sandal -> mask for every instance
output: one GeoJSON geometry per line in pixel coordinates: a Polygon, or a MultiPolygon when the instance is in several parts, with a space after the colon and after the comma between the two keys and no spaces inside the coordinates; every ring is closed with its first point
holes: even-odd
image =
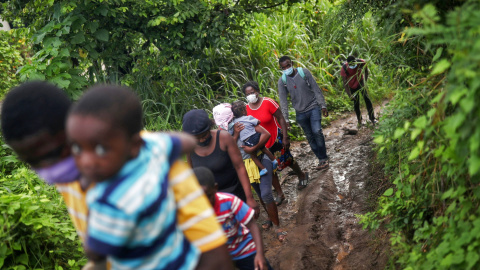
{"type": "Polygon", "coordinates": [[[281,196],[276,196],[274,199],[275,202],[277,206],[281,205],[284,200],[286,199],[284,194],[283,196],[279,197],[281,196]]]}
{"type": "Polygon", "coordinates": [[[321,171],[322,170],[328,169],[329,167],[329,161],[327,160],[320,162],[318,166],[317,165],[316,169],[321,171]]]}
{"type": "Polygon", "coordinates": [[[262,228],[265,230],[269,230],[273,225],[272,221],[268,220],[264,221],[262,224],[262,228]]]}
{"type": "Polygon", "coordinates": [[[307,187],[308,182],[309,178],[308,172],[305,173],[305,178],[303,180],[299,180],[299,182],[296,189],[301,190],[307,187]]]}
{"type": "Polygon", "coordinates": [[[277,239],[281,242],[284,242],[286,239],[287,232],[285,231],[277,231],[276,234],[277,239]]]}

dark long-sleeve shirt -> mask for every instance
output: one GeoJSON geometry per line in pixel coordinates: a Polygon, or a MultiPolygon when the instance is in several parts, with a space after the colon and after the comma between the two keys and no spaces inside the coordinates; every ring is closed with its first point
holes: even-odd
{"type": "Polygon", "coordinates": [[[294,77],[286,76],[286,88],[281,77],[278,81],[278,92],[280,100],[281,111],[285,119],[288,121],[288,105],[287,96],[289,92],[290,94],[293,108],[298,112],[305,112],[319,106],[323,109],[327,107],[322,91],[319,87],[309,70],[305,68],[303,68],[305,79],[297,72],[294,77]],[[310,82],[310,86],[307,85],[306,81],[310,82]]]}

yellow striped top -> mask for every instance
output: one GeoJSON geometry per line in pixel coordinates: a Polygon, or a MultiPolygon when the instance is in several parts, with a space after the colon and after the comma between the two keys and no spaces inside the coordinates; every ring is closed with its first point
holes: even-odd
{"type": "MultiPolygon", "coordinates": [[[[226,243],[226,239],[223,230],[216,219],[215,213],[197,180],[191,168],[184,162],[179,160],[174,163],[171,168],[169,174],[170,185],[174,193],[175,199],[177,206],[177,213],[178,225],[189,241],[203,253],[218,247],[226,243]]],[[[56,184],[57,189],[63,196],[70,216],[79,236],[83,242],[86,235],[88,210],[86,202],[86,191],[83,191],[78,180],[70,183],[56,184]]]]}

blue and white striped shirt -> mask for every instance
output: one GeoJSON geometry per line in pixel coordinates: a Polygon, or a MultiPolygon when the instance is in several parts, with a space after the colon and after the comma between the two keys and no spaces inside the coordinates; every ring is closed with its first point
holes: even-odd
{"type": "Polygon", "coordinates": [[[144,269],[148,270],[159,269],[194,269],[198,261],[199,255],[198,249],[191,245],[177,225],[175,200],[172,191],[169,187],[168,176],[170,165],[179,157],[181,146],[179,140],[163,134],[154,133],[143,136],[144,143],[137,158],[127,162],[116,176],[99,183],[87,193],[87,202],[89,207],[88,234],[87,244],[90,249],[98,253],[107,255],[112,264],[112,269],[144,269]]]}

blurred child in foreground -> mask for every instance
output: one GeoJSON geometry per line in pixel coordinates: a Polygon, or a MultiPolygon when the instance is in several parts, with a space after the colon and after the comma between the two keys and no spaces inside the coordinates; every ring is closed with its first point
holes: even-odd
{"type": "MultiPolygon", "coordinates": [[[[2,132],[6,141],[23,161],[27,162],[39,175],[45,181],[50,184],[55,184],[58,190],[63,196],[70,216],[81,240],[85,240],[88,210],[85,199],[87,189],[95,185],[82,189],[79,182],[80,174],[74,163],[71,153],[71,148],[67,145],[65,133],[65,121],[71,102],[62,90],[49,83],[37,81],[25,83],[13,89],[7,94],[2,107],[2,132]]],[[[225,242],[224,237],[216,228],[222,229],[208,217],[198,221],[197,215],[205,211],[212,211],[205,198],[205,204],[197,203],[203,200],[196,197],[193,201],[177,209],[177,215],[179,224],[187,238],[202,252],[197,269],[209,269],[221,267],[225,269],[231,269],[228,264],[230,259],[226,250],[223,245],[225,242]],[[196,209],[192,209],[191,205],[195,205],[196,209]]],[[[195,186],[196,180],[189,167],[183,161],[176,161],[170,169],[168,176],[177,204],[192,192],[196,192],[195,186]],[[185,186],[193,187],[184,191],[185,186]]],[[[190,151],[194,144],[189,146],[188,137],[177,133],[168,135],[178,138],[182,143],[182,151],[190,151]]],[[[94,264],[89,262],[90,269],[106,269],[105,263],[94,264]]]]}

